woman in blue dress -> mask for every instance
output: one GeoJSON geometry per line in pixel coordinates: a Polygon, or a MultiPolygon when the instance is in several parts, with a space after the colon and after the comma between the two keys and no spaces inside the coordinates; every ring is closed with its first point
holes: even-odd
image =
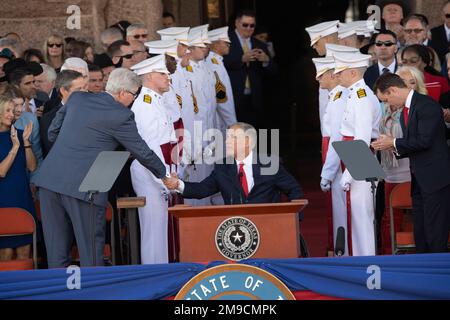
{"type": "MultiPolygon", "coordinates": [[[[35,211],[28,177],[27,170],[33,172],[36,168],[36,159],[33,153],[29,140],[32,130],[32,121],[27,125],[24,130],[18,130],[13,126],[14,116],[14,105],[10,93],[5,93],[0,96],[0,208],[11,207],[16,207],[24,209],[31,213],[35,218],[35,211]]],[[[0,260],[10,260],[16,257],[16,259],[28,259],[30,255],[32,239],[30,235],[22,236],[0,237],[0,260]]]]}

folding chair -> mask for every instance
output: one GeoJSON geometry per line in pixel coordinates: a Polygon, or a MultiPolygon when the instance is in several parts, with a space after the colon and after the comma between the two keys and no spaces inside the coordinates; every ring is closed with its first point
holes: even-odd
{"type": "Polygon", "coordinates": [[[32,251],[33,249],[33,257],[30,259],[0,261],[0,271],[23,270],[37,269],[37,250],[36,225],[33,216],[26,210],[19,208],[0,208],[0,237],[27,235],[32,234],[33,238],[32,251]]]}
{"type": "Polygon", "coordinates": [[[394,209],[407,210],[412,210],[411,186],[411,182],[406,182],[398,185],[393,189],[390,195],[390,225],[391,237],[392,253],[393,255],[397,254],[401,252],[406,252],[415,250],[414,236],[412,230],[403,230],[395,233],[394,214],[394,209]]]}

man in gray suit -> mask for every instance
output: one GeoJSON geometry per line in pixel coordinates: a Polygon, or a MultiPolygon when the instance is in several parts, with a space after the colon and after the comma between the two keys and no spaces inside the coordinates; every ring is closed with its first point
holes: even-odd
{"type": "Polygon", "coordinates": [[[147,145],[138,133],[132,111],[125,107],[132,103],[141,84],[139,78],[131,71],[121,68],[112,71],[106,87],[106,92],[100,93],[74,92],[65,104],[66,112],[58,136],[53,147],[43,162],[35,183],[40,189],[41,214],[49,268],[65,267],[71,264],[70,252],[74,235],[75,236],[82,266],[102,265],[105,236],[105,209],[107,202],[107,193],[102,193],[95,195],[92,209],[88,201],[87,194],[78,192],[79,186],[98,155],[102,151],[114,151],[120,143],[133,154],[137,160],[147,168],[158,178],[162,178],[164,183],[170,183],[171,179],[159,158],[147,145]],[[93,213],[95,216],[94,231],[91,222],[93,213]],[[95,237],[95,254],[92,244],[95,237]]]}

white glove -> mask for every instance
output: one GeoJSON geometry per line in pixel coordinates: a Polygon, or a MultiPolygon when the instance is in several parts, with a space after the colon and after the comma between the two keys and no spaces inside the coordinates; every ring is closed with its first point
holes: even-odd
{"type": "Polygon", "coordinates": [[[340,184],[342,188],[342,190],[347,192],[348,191],[350,190],[350,186],[353,181],[353,179],[347,169],[346,169],[342,176],[341,181],[340,179],[340,184]]]}
{"type": "Polygon", "coordinates": [[[329,192],[331,188],[331,181],[327,179],[322,178],[320,184],[321,190],[324,192],[329,192]]]}

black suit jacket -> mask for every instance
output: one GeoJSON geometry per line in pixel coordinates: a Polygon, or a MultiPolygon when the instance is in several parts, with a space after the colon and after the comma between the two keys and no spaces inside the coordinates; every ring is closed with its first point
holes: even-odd
{"type": "MultiPolygon", "coordinates": [[[[375,84],[380,75],[378,66],[378,62],[373,65],[369,67],[366,71],[364,75],[364,80],[368,87],[372,89],[373,90],[375,84]]],[[[395,66],[395,71],[397,71],[398,65],[396,61],[395,66]]]]}
{"type": "Polygon", "coordinates": [[[43,157],[45,158],[48,153],[53,145],[54,142],[49,141],[48,136],[48,130],[57,112],[62,106],[62,104],[60,100],[59,101],[58,105],[54,106],[51,107],[47,112],[43,113],[43,114],[40,120],[40,136],[42,148],[43,157]]]}
{"type": "Polygon", "coordinates": [[[270,166],[261,164],[259,160],[252,166],[253,172],[254,185],[250,192],[246,198],[240,183],[237,165],[233,159],[224,159],[222,164],[216,163],[213,171],[210,176],[198,183],[185,182],[183,197],[190,198],[201,199],[220,192],[224,200],[225,204],[266,203],[279,202],[281,193],[286,193],[290,201],[291,200],[303,198],[303,193],[300,186],[293,176],[288,173],[280,163],[278,172],[273,175],[265,175],[261,174],[261,169],[270,166]]]}
{"type": "Polygon", "coordinates": [[[403,138],[396,139],[396,148],[401,157],[409,157],[411,172],[415,177],[421,189],[427,193],[432,193],[437,191],[450,184],[450,160],[449,151],[446,141],[446,128],[443,117],[441,106],[428,96],[414,92],[408,117],[408,123],[405,128],[403,113],[400,120],[403,131],[403,138]]]}
{"type": "MultiPolygon", "coordinates": [[[[229,54],[224,56],[224,63],[230,78],[235,102],[239,108],[239,103],[244,94],[246,78],[248,74],[251,87],[252,104],[254,109],[262,108],[263,78],[264,73],[276,73],[276,68],[275,64],[271,58],[266,68],[260,61],[250,62],[248,66],[242,62],[243,50],[235,30],[234,29],[229,32],[229,37],[231,42],[229,54]]],[[[267,47],[264,43],[252,37],[250,40],[252,45],[252,49],[258,48],[262,50],[270,57],[267,47]]]]}
{"type": "Polygon", "coordinates": [[[449,51],[449,42],[448,42],[446,33],[444,25],[442,25],[431,29],[432,38],[431,41],[429,45],[435,50],[439,57],[441,62],[445,61],[445,56],[449,51]]]}

